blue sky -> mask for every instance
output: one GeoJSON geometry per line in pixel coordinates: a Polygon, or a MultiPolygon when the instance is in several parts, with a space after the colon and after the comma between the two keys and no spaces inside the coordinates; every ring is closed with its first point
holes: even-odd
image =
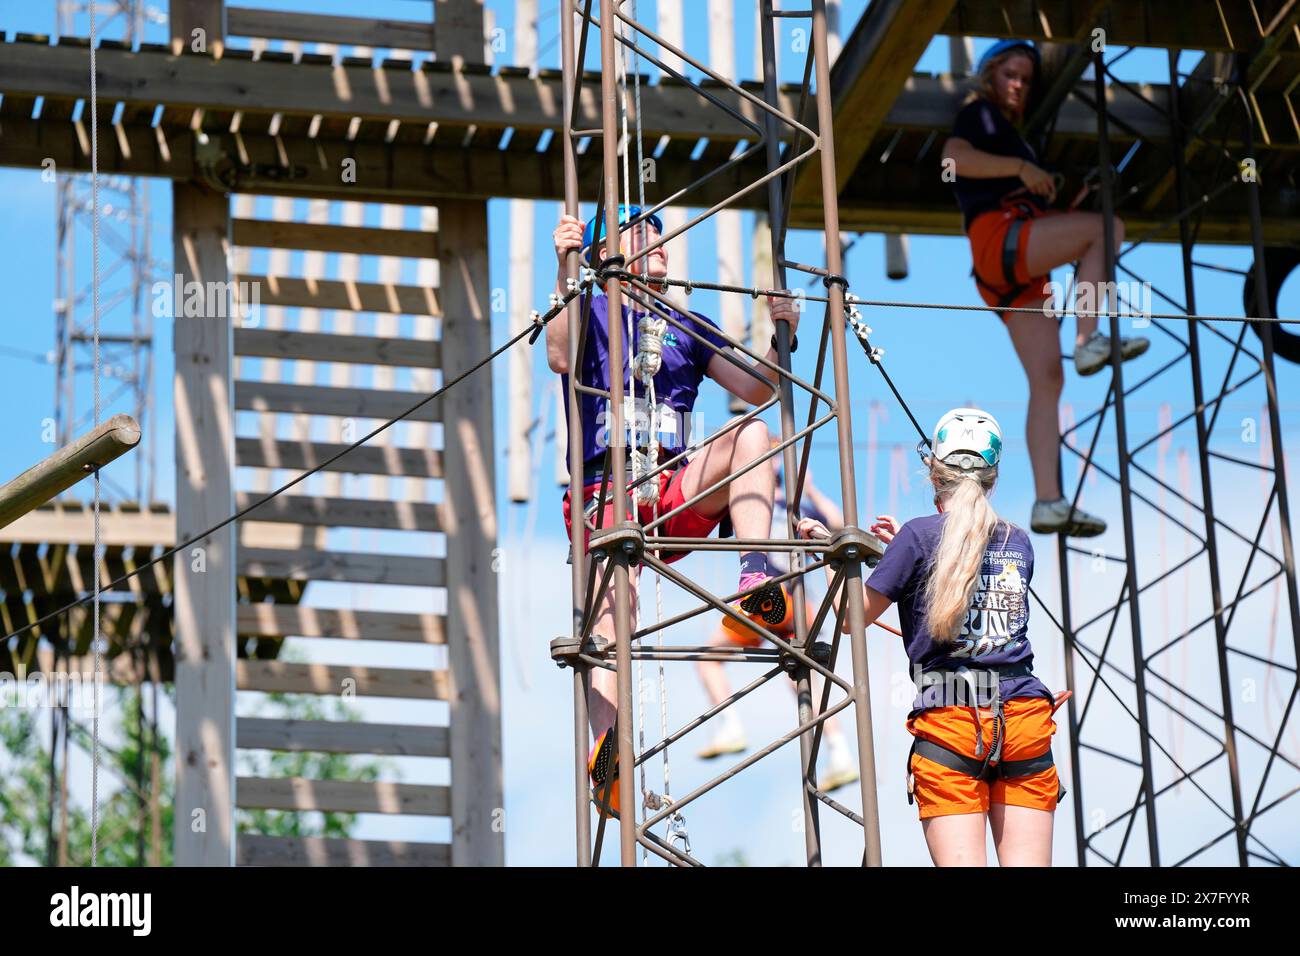
{"type": "MultiPolygon", "coordinates": [[[[553,462],[553,382],[540,347],[533,352],[534,390],[544,443],[535,462],[537,497],[526,506],[505,503],[506,362],[494,368],[501,537],[502,672],[508,861],[561,865],[572,860],[571,684],[547,659],[547,641],[566,630],[568,579],[553,462]]],[[[1033,496],[1023,438],[1026,384],[1001,323],[988,313],[899,308],[864,311],[889,372],[925,428],[954,405],[978,404],[996,414],[1005,434],[1004,472],[993,503],[1008,518],[1026,525],[1033,496]]],[[[54,345],[55,189],[32,170],[0,169],[0,273],[9,289],[7,333],[0,355],[0,403],[11,409],[2,469],[10,475],[50,452],[41,439],[42,421],[53,414],[53,369],[42,358],[54,345]]],[[[708,863],[741,848],[752,863],[796,863],[803,843],[791,822],[796,803],[797,751],[790,746],[686,811],[695,849],[708,863]]],[[[930,510],[913,453],[916,435],[880,379],[849,338],[857,495],[864,516],[889,511],[904,519],[930,510]],[[871,420],[878,430],[875,455],[867,454],[871,420]]],[[[883,631],[871,634],[872,683],[886,863],[928,863],[913,809],[902,798],[901,771],[908,738],[901,725],[910,697],[901,650],[883,631]]],[[[909,277],[899,282],[885,278],[883,236],[858,237],[844,267],[858,296],[871,299],[977,305],[964,238],[911,237],[909,277]]],[[[1103,477],[1085,488],[1084,504],[1111,521],[1111,530],[1076,558],[1076,617],[1111,600],[1121,574],[1100,558],[1122,552],[1118,493],[1103,477]]],[[[1144,629],[1149,643],[1173,634],[1205,610],[1204,564],[1198,563],[1143,599],[1144,629]]],[[[172,500],[171,335],[165,318],[155,327],[157,488],[161,499],[172,500]]],[[[1262,391],[1255,382],[1225,401],[1215,447],[1239,458],[1259,461],[1262,391]]],[[[1185,363],[1128,402],[1130,436],[1155,432],[1166,404],[1178,418],[1191,400],[1185,363]]],[[[1257,473],[1215,464],[1218,505],[1226,520],[1253,533],[1261,499],[1257,473]]],[[[1086,799],[1090,826],[1113,818],[1132,802],[1130,771],[1089,764],[1086,799]]],[[[1178,486],[1185,471],[1193,499],[1199,486],[1194,432],[1185,426],[1139,459],[1178,486]]],[[[748,232],[742,250],[718,250],[712,222],[692,232],[687,263],[672,249],[671,274],[715,281],[721,254],[750,263],[748,232]]],[[[793,713],[789,692],[769,687],[740,707],[754,743],[788,729],[793,713]]],[[[1244,649],[1288,657],[1284,625],[1279,632],[1271,586],[1241,611],[1259,643],[1240,639],[1244,649]]],[[[1170,567],[1187,553],[1188,536],[1144,507],[1137,516],[1138,546],[1170,567]]],[[[1200,269],[1196,293],[1201,313],[1242,314],[1239,277],[1200,269]]],[[[1169,655],[1170,676],[1212,696],[1218,687],[1199,670],[1213,663],[1202,632],[1169,655]]],[[[1133,254],[1134,269],[1155,286],[1182,298],[1177,247],[1162,244],[1133,254]]],[[[555,272],[548,241],[559,204],[536,205],[534,307],[543,308],[555,272]]],[[[1061,639],[1035,606],[1031,618],[1039,672],[1053,689],[1065,687],[1061,639]]],[[[312,659],[415,665],[405,650],[328,647],[336,642],[300,641],[312,659]]],[[[163,182],[151,184],[153,256],[170,275],[170,191],[163,182]]],[[[492,287],[508,287],[508,202],[490,202],[492,287]]],[[[0,0],[0,29],[52,32],[52,6],[0,0]]],[[[674,725],[703,709],[703,695],[688,668],[669,672],[669,705],[674,725]]],[[[1060,606],[1054,540],[1037,536],[1036,589],[1055,614],[1060,606]]],[[[698,732],[673,753],[674,791],[682,793],[719,769],[693,759],[698,732]]],[[[1067,370],[1065,401],[1080,419],[1102,401],[1107,375],[1082,380],[1067,370]]],[[[828,863],[856,863],[862,847],[849,826],[824,814],[828,863]]],[[[1184,733],[1157,707],[1151,724],[1184,763],[1205,752],[1207,741],[1184,733]]],[[[442,828],[433,823],[367,817],[362,836],[435,838],[442,828]]],[[[719,592],[733,583],[732,557],[696,555],[681,567],[719,592]]],[[[836,451],[830,431],[814,443],[813,472],[829,493],[838,494],[836,451]]],[[[1295,435],[1297,370],[1281,362],[1277,378],[1287,444],[1295,435]]],[[[1164,53],[1137,51],[1121,64],[1125,78],[1164,81],[1164,53]]],[[[365,705],[371,719],[435,720],[439,709],[388,701],[365,705]]],[[[1132,723],[1102,695],[1097,702],[1098,721],[1112,721],[1118,749],[1134,753],[1132,723]]],[[[801,262],[823,262],[823,237],[817,232],[791,232],[788,257],[801,262]]],[[[1277,678],[1256,701],[1237,709],[1265,738],[1279,711],[1267,702],[1277,678]]],[[[687,4],[687,51],[707,57],[704,4],[687,4]]],[[[1152,371],[1176,354],[1171,339],[1151,329],[1152,350],[1125,375],[1152,371]]],[[[378,0],[365,5],[367,15],[411,20],[431,4],[378,0]]],[[[1175,796],[1179,813],[1218,826],[1204,798],[1186,785],[1175,796]]],[[[736,15],[738,70],[750,78],[753,37],[750,15],[736,15]]],[[[553,66],[559,53],[553,4],[544,3],[540,61],[553,66]]],[[[1198,259],[1238,269],[1250,264],[1242,248],[1201,246],[1198,259]]],[[[321,589],[313,600],[393,600],[375,588],[321,589]]],[[[697,409],[715,426],[729,417],[719,389],[706,387],[697,409]]],[[[430,761],[402,763],[404,779],[439,782],[447,771],[430,761]]],[[[1073,860],[1072,814],[1057,815],[1057,860],[1073,860]]],[[[1229,351],[1218,341],[1206,346],[1206,383],[1222,375],[1229,351]]],[[[947,71],[946,41],[936,40],[916,67],[921,72],[947,71]]],[[[496,25],[510,43],[514,4],[490,2],[496,25]]],[[[718,294],[695,292],[690,307],[716,317],[721,310],[718,294]]],[[[1282,315],[1300,313],[1300,281],[1283,287],[1282,315]]],[[[312,13],[356,13],[357,3],[315,0],[312,13]]],[[[701,643],[706,627],[677,627],[668,642],[701,643]]],[[[1101,461],[1114,461],[1114,434],[1108,425],[1099,441],[1101,461]]],[[[377,543],[381,535],[338,531],[333,541],[377,543]]],[[[811,375],[814,348],[795,355],[795,372],[811,375]]],[[[259,6],[306,10],[303,0],[263,0],[259,6]]],[[[786,52],[782,75],[793,81],[802,59],[786,52]]],[[[845,34],[866,3],[845,3],[845,34]]],[[[507,315],[493,314],[494,342],[507,335],[507,315]]],[[[1056,749],[1058,764],[1068,765],[1064,718],[1056,749]]],[[[666,614],[687,604],[665,587],[666,614]]],[[[782,49],[789,52],[796,23],[785,21],[782,49]]],[[[78,381],[80,407],[89,402],[89,377],[78,381]]],[[[1227,561],[1246,554],[1239,544],[1226,542],[1227,561]]],[[[642,1],[640,15],[653,23],[655,4],[642,1]]],[[[812,306],[803,319],[810,330],[821,316],[812,306]]],[[[1113,640],[1127,646],[1127,616],[1113,640]]],[[[1289,778],[1277,771],[1269,793],[1289,778]]],[[[1156,296],[1155,311],[1176,311],[1156,296]]],[[[1134,486],[1155,496],[1149,481],[1134,486]]]]}

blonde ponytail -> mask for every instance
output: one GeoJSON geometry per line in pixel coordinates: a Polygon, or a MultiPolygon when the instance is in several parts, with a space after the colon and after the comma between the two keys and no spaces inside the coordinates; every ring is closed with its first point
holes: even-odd
{"type": "Polygon", "coordinates": [[[941,461],[932,460],[930,478],[935,488],[935,504],[941,507],[945,515],[939,542],[933,556],[921,596],[929,628],[936,643],[947,644],[955,641],[966,619],[977,585],[982,561],[990,539],[1000,520],[986,497],[996,483],[997,467],[984,468],[966,473],[941,461]]]}

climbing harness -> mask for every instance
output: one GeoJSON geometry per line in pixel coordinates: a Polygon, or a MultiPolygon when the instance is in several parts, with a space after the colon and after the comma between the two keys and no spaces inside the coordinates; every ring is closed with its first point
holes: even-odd
{"type": "MultiPolygon", "coordinates": [[[[905,775],[908,804],[914,803],[915,779],[912,766],[913,756],[920,756],[940,765],[986,782],[1024,777],[1049,769],[1055,765],[1051,749],[1037,757],[1008,761],[1002,759],[1006,732],[1006,723],[1000,685],[1002,680],[1031,675],[1033,670],[1026,663],[1004,668],[937,668],[923,671],[917,688],[923,694],[928,687],[948,685],[955,677],[964,681],[970,693],[970,707],[976,726],[976,744],[974,757],[923,737],[915,737],[906,759],[905,775]],[[991,739],[986,749],[980,709],[992,708],[993,724],[991,739]]],[[[1070,696],[1068,692],[1053,702],[1052,713],[1070,696]]],[[[1067,789],[1058,781],[1058,803],[1064,798],[1067,789]]]]}

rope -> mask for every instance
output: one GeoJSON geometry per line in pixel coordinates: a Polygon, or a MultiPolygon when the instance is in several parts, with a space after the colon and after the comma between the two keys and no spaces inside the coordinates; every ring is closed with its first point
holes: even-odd
{"type": "MultiPolygon", "coordinates": [[[[97,29],[94,0],[89,3],[90,82],[92,241],[92,265],[93,409],[94,425],[98,426],[101,415],[100,297],[99,278],[99,236],[100,214],[98,169],[97,74],[97,29]]],[[[101,484],[100,471],[97,465],[93,473],[93,562],[93,625],[92,638],[94,663],[92,733],[91,866],[97,868],[99,813],[98,791],[100,755],[99,721],[100,705],[99,695],[102,673],[101,602],[101,573],[102,539],[100,522],[101,510],[101,484]]]]}
{"type": "MultiPolygon", "coordinates": [[[[569,302],[590,286],[592,280],[583,280],[563,296],[545,313],[536,316],[533,326],[523,329],[468,368],[445,382],[443,386],[426,395],[406,410],[386,421],[330,457],[300,474],[261,498],[205,530],[194,535],[111,581],[101,590],[112,590],[246,516],[335,463],[353,451],[442,396],[451,389],[497,359],[525,337],[530,337],[530,345],[551,320],[564,311],[569,302]]],[[[19,636],[53,621],[70,611],[91,601],[95,595],[86,595],[69,603],[58,609],[5,635],[5,640],[19,636]]]]}

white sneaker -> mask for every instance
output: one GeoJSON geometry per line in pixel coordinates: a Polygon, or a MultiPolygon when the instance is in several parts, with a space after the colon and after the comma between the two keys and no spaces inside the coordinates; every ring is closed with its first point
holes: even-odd
{"type": "MultiPolygon", "coordinates": [[[[1099,331],[1095,331],[1082,345],[1077,346],[1074,352],[1074,360],[1077,373],[1082,376],[1089,376],[1101,370],[1110,362],[1111,352],[1111,339],[1099,331]]],[[[1149,339],[1141,337],[1126,338],[1122,337],[1120,341],[1121,355],[1122,360],[1126,361],[1142,354],[1149,348],[1149,339]]]]}
{"type": "Polygon", "coordinates": [[[740,753],[747,749],[747,744],[742,726],[728,726],[724,724],[715,734],[710,743],[698,752],[697,756],[701,759],[711,759],[728,754],[740,753]]]}
{"type": "Polygon", "coordinates": [[[858,768],[852,759],[845,755],[832,758],[831,762],[826,772],[818,781],[818,789],[825,794],[858,781],[861,777],[858,768]]]}
{"type": "Polygon", "coordinates": [[[1072,509],[1068,499],[1062,497],[1054,501],[1035,501],[1032,509],[1030,527],[1035,533],[1046,534],[1064,533],[1072,537],[1090,537],[1102,534],[1107,526],[1105,521],[1076,507],[1072,509]]]}

